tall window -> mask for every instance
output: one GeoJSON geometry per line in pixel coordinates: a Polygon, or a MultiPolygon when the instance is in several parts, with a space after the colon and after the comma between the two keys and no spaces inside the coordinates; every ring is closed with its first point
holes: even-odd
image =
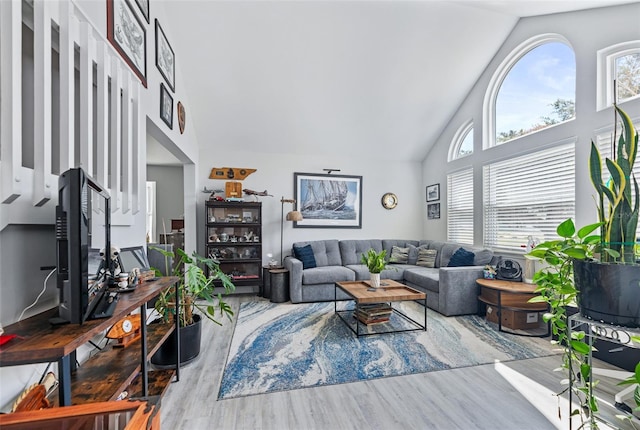
{"type": "Polygon", "coordinates": [[[483,177],[484,245],[504,251],[523,252],[529,235],[540,241],[549,240],[557,237],[556,228],[559,223],[570,217],[575,217],[575,142],[571,140],[522,156],[490,164],[483,168],[483,177]]]}
{"type": "Polygon", "coordinates": [[[469,155],[473,153],[473,122],[470,120],[461,126],[456,133],[449,148],[448,161],[450,161],[469,155]]]}
{"type": "Polygon", "coordinates": [[[640,97],[640,40],[635,40],[614,45],[598,51],[597,56],[597,104],[598,110],[602,110],[606,108],[611,107],[614,101],[620,103],[640,97]],[[616,84],[614,92],[614,80],[616,84]]]}
{"type": "Polygon", "coordinates": [[[484,120],[484,138],[483,142],[485,149],[575,118],[575,84],[576,76],[575,55],[568,43],[561,35],[546,34],[537,36],[523,43],[508,56],[493,76],[485,97],[484,110],[486,116],[484,120]]]}
{"type": "Polygon", "coordinates": [[[473,195],[473,168],[469,168],[464,170],[447,175],[447,237],[449,241],[461,243],[473,244],[474,240],[473,236],[474,226],[473,195]]]}

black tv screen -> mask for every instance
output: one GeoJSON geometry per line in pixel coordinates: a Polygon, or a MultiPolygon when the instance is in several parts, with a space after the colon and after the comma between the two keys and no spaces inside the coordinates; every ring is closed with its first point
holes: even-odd
{"type": "Polygon", "coordinates": [[[110,198],[108,192],[80,168],[73,168],[62,174],[59,179],[58,202],[56,209],[57,273],[57,285],[60,291],[59,317],[62,322],[81,324],[88,318],[96,304],[109,285],[113,272],[112,259],[96,257],[95,252],[91,252],[92,248],[108,250],[103,254],[108,256],[110,247],[110,198]],[[101,258],[97,263],[95,258],[101,258]]]}

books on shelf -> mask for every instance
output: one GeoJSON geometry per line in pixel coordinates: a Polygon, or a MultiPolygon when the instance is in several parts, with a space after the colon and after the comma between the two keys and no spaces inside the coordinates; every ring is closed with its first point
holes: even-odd
{"type": "Polygon", "coordinates": [[[383,323],[389,321],[390,316],[393,311],[390,304],[384,303],[378,303],[376,304],[366,304],[358,306],[355,312],[355,317],[361,322],[368,325],[383,323]]]}

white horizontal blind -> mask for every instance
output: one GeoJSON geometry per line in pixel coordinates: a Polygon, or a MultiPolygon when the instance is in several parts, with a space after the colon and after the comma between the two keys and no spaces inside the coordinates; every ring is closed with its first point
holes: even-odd
{"type": "Polygon", "coordinates": [[[464,170],[447,175],[447,237],[449,241],[461,243],[473,244],[474,215],[473,206],[473,168],[469,168],[464,170]]]}
{"type": "Polygon", "coordinates": [[[529,235],[533,236],[536,241],[543,241],[557,238],[556,229],[558,224],[568,218],[575,216],[575,141],[548,148],[522,156],[486,165],[483,169],[483,177],[484,245],[497,250],[523,252],[529,235]]]}

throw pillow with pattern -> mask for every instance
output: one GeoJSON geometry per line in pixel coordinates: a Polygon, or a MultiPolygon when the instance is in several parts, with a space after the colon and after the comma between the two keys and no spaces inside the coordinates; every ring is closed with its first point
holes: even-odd
{"type": "Polygon", "coordinates": [[[393,246],[391,256],[388,263],[404,264],[408,264],[409,252],[409,248],[402,248],[397,246],[393,246]]]}
{"type": "Polygon", "coordinates": [[[419,248],[418,253],[418,257],[416,265],[425,267],[434,268],[435,266],[435,262],[437,255],[437,250],[419,248]]]}

